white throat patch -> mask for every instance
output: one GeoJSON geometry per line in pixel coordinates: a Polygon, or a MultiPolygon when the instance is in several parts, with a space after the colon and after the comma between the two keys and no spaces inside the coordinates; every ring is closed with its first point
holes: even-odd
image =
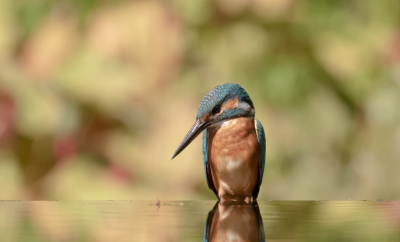
{"type": "Polygon", "coordinates": [[[223,120],[221,121],[220,121],[211,125],[211,126],[208,127],[219,128],[220,128],[227,125],[231,122],[235,120],[223,120]]]}

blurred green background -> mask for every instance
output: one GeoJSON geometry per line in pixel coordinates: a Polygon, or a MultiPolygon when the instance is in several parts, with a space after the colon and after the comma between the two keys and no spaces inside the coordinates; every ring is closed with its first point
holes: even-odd
{"type": "Polygon", "coordinates": [[[97,199],[215,199],[214,194],[208,189],[204,175],[201,152],[201,139],[197,138],[182,154],[170,162],[172,154],[194,121],[199,102],[214,86],[229,82],[238,83],[248,91],[256,107],[256,118],[263,123],[267,137],[266,167],[259,199],[399,199],[400,175],[400,2],[396,0],[214,0],[127,1],[117,0],[0,0],[0,199],[92,200],[97,199]]]}

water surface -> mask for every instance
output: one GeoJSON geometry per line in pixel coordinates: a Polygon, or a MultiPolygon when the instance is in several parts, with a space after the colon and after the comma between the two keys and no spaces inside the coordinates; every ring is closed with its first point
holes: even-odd
{"type": "Polygon", "coordinates": [[[0,201],[0,241],[97,241],[101,242],[114,241],[175,241],[272,241],[400,241],[400,202],[394,201],[261,201],[257,204],[219,205],[214,201],[152,201],[104,201],[80,202],[36,201],[32,202],[12,201],[0,201]]]}

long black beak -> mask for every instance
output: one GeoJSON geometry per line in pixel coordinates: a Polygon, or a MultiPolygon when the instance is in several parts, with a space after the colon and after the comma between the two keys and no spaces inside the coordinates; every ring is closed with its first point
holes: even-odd
{"type": "Polygon", "coordinates": [[[174,158],[190,144],[200,133],[210,125],[211,125],[211,123],[206,121],[207,122],[201,122],[198,118],[196,121],[185,137],[182,141],[173,155],[172,159],[174,158]]]}

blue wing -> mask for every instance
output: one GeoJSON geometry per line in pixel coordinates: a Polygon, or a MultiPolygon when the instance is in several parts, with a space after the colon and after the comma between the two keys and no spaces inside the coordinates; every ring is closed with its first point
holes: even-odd
{"type": "Polygon", "coordinates": [[[208,158],[208,139],[207,130],[206,128],[203,132],[202,141],[202,149],[203,157],[204,169],[207,182],[209,189],[213,190],[214,193],[217,197],[218,199],[218,194],[216,190],[212,179],[210,167],[210,162],[208,158]]]}
{"type": "Polygon", "coordinates": [[[266,143],[264,130],[262,124],[257,120],[255,120],[257,136],[258,143],[260,148],[259,163],[259,175],[257,184],[252,194],[254,199],[258,199],[257,198],[262,182],[265,165],[265,164],[266,143]]]}

